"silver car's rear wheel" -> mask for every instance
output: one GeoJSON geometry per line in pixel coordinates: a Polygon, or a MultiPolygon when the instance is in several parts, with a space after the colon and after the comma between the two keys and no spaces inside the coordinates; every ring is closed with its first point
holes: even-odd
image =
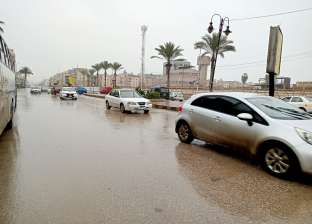
{"type": "Polygon", "coordinates": [[[271,174],[278,177],[283,178],[287,178],[291,177],[299,171],[299,163],[296,156],[295,155],[292,151],[285,146],[277,144],[277,145],[273,144],[275,145],[267,146],[263,153],[262,159],[262,163],[265,170],[271,174]]]}
{"type": "Polygon", "coordinates": [[[187,123],[186,122],[182,122],[178,124],[177,131],[178,136],[181,142],[186,143],[191,143],[194,139],[191,129],[187,123]]]}

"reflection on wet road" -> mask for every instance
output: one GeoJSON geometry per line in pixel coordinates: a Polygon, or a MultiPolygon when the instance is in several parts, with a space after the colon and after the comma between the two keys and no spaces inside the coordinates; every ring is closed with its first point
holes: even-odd
{"type": "Polygon", "coordinates": [[[83,97],[75,101],[62,101],[49,95],[31,96],[27,93],[20,92],[15,128],[0,138],[0,224],[82,223],[214,223],[309,223],[312,219],[312,186],[304,183],[283,181],[270,176],[246,160],[204,145],[199,142],[192,145],[180,144],[174,132],[175,112],[154,109],[149,115],[139,114],[122,114],[117,110],[106,111],[103,100],[83,97]]]}

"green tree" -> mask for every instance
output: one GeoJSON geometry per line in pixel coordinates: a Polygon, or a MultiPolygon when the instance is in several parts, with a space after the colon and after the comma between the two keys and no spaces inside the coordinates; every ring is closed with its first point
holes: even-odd
{"type": "Polygon", "coordinates": [[[107,72],[108,69],[112,67],[112,64],[107,61],[105,61],[101,63],[102,68],[104,71],[104,87],[106,87],[107,72]]]}
{"type": "Polygon", "coordinates": [[[170,71],[172,66],[171,62],[175,60],[183,60],[181,59],[176,59],[181,56],[182,56],[182,51],[184,50],[179,47],[181,46],[175,46],[175,44],[171,42],[167,42],[162,45],[159,45],[159,47],[154,49],[157,51],[158,55],[157,56],[153,56],[150,58],[156,58],[161,59],[166,61],[166,65],[165,63],[166,69],[167,83],[167,87],[169,90],[170,86],[170,71]]]}
{"type": "Polygon", "coordinates": [[[113,69],[114,73],[113,88],[116,88],[116,81],[117,71],[123,68],[122,65],[116,62],[115,62],[111,64],[111,68],[113,69]]]}
{"type": "Polygon", "coordinates": [[[29,68],[25,66],[26,67],[22,67],[19,71],[19,73],[24,74],[24,80],[23,87],[26,88],[27,79],[27,75],[32,74],[33,74],[33,73],[30,68],[29,68]]]}
{"type": "Polygon", "coordinates": [[[221,35],[220,42],[218,41],[219,37],[217,33],[213,33],[212,35],[208,34],[207,34],[203,36],[201,41],[199,41],[194,44],[194,48],[197,49],[203,50],[203,52],[201,56],[210,55],[211,59],[210,80],[210,91],[214,90],[213,89],[214,73],[216,65],[217,53],[223,58],[224,58],[224,53],[227,52],[235,52],[236,50],[234,46],[232,45],[233,41],[227,39],[227,36],[223,35],[221,35]]]}
{"type": "Polygon", "coordinates": [[[242,80],[243,85],[245,85],[248,79],[248,74],[247,73],[243,73],[241,77],[241,82],[242,80]]]}
{"type": "Polygon", "coordinates": [[[101,64],[97,63],[99,64],[92,65],[92,67],[96,72],[96,86],[99,86],[99,72],[102,67],[101,64]]]}
{"type": "Polygon", "coordinates": [[[2,21],[0,21],[0,32],[4,32],[4,31],[2,27],[3,24],[4,26],[4,22],[2,21]]]}

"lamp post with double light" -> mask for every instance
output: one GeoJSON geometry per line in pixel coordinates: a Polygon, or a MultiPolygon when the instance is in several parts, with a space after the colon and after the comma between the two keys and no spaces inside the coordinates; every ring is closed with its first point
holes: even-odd
{"type": "Polygon", "coordinates": [[[222,35],[222,31],[227,37],[231,32],[231,31],[229,27],[229,23],[230,21],[228,17],[223,17],[219,14],[214,14],[211,18],[211,20],[208,29],[208,33],[212,33],[214,29],[213,24],[213,19],[215,16],[219,17],[220,21],[218,33],[217,46],[215,51],[213,52],[212,53],[211,63],[212,63],[211,67],[211,71],[209,85],[209,91],[212,92],[213,90],[213,83],[216,65],[218,55],[219,51],[220,40],[222,35]],[[225,23],[227,23],[226,29],[223,32],[224,24],[225,23]]]}

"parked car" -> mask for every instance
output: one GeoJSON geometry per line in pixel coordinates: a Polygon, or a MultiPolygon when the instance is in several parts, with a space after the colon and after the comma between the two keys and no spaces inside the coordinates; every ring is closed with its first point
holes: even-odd
{"type": "Polygon", "coordinates": [[[144,113],[148,113],[149,111],[152,107],[150,100],[146,99],[140,95],[134,90],[130,89],[115,89],[111,91],[111,93],[105,96],[106,106],[108,110],[112,107],[119,108],[121,112],[125,113],[127,111],[131,112],[144,111],[144,113]]]}
{"type": "Polygon", "coordinates": [[[183,101],[184,100],[184,96],[182,92],[178,92],[174,91],[176,92],[170,92],[169,98],[170,100],[183,101]]]}
{"type": "Polygon", "coordinates": [[[60,92],[60,99],[62,100],[69,99],[73,100],[77,100],[78,96],[78,95],[74,87],[63,87],[60,92]]]}
{"type": "Polygon", "coordinates": [[[42,87],[41,90],[42,92],[47,93],[48,93],[48,88],[46,87],[42,87]]]}
{"type": "Polygon", "coordinates": [[[192,142],[194,138],[199,139],[215,144],[228,146],[246,151],[259,158],[265,170],[271,174],[282,178],[291,176],[299,171],[301,171],[312,174],[312,115],[301,110],[296,107],[276,98],[247,93],[206,93],[194,95],[179,108],[179,112],[176,121],[176,132],[181,142],[188,143],[192,142]]]}
{"type": "Polygon", "coordinates": [[[282,98],[282,100],[291,104],[292,104],[297,107],[307,112],[312,113],[312,97],[304,96],[288,96],[290,97],[286,97],[282,98]]]}
{"type": "Polygon", "coordinates": [[[56,95],[60,93],[61,89],[58,87],[52,87],[51,89],[51,93],[52,95],[56,95]]]}
{"type": "Polygon", "coordinates": [[[100,89],[100,93],[103,94],[108,94],[112,91],[112,87],[104,87],[100,89]]]}
{"type": "Polygon", "coordinates": [[[41,94],[41,91],[42,93],[41,87],[32,87],[30,91],[31,94],[41,94]]]}
{"type": "Polygon", "coordinates": [[[79,95],[84,94],[88,92],[86,88],[82,87],[78,87],[77,86],[76,91],[79,95]]]}

